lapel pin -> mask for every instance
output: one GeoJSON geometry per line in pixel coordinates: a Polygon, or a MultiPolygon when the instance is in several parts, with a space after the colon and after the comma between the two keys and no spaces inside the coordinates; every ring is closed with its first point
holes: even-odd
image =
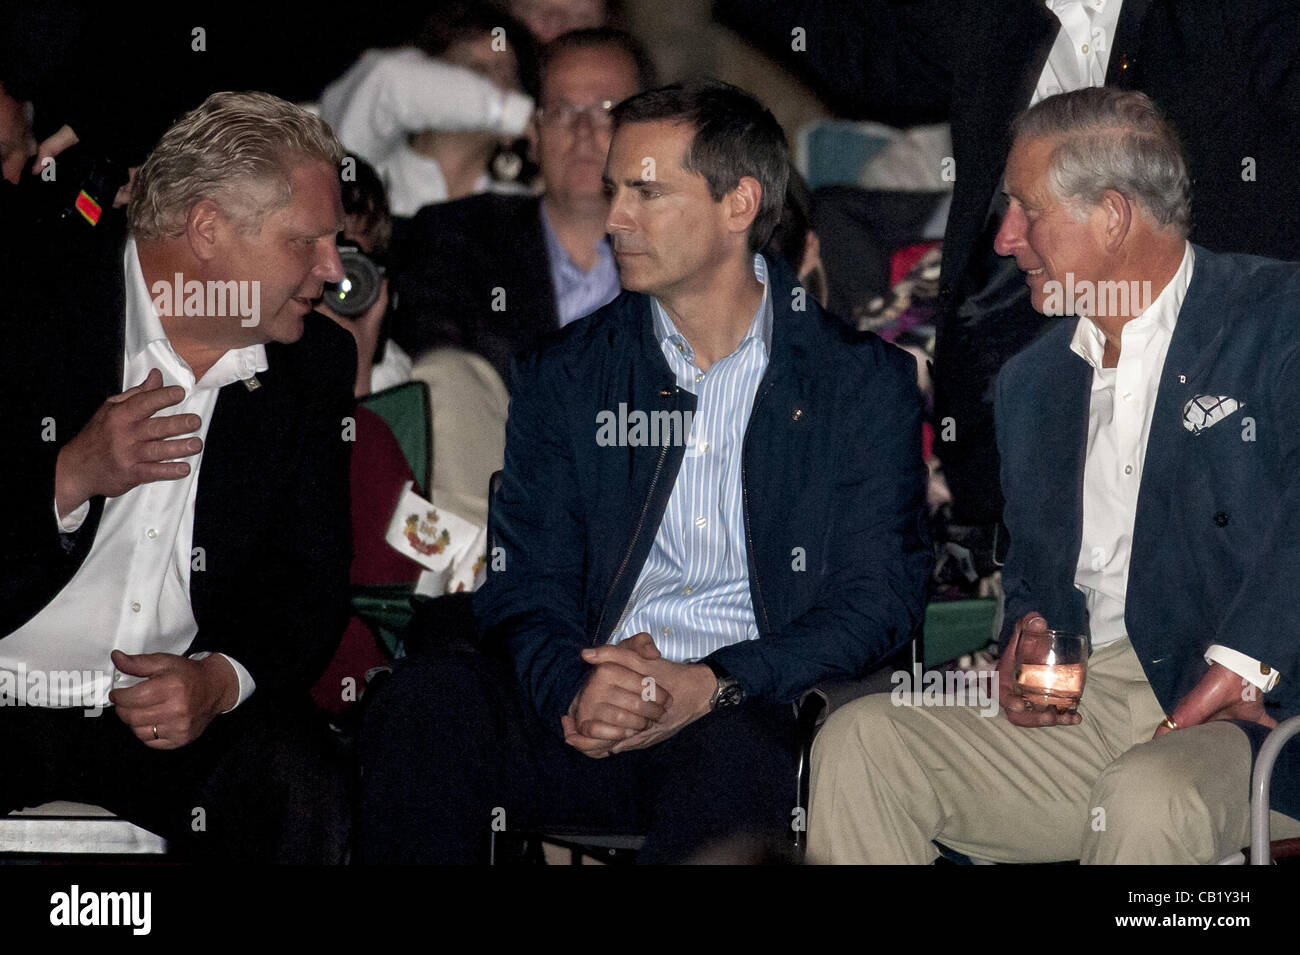
{"type": "Polygon", "coordinates": [[[1180,383],[1185,384],[1187,380],[1185,375],[1181,375],[1177,376],[1180,383]]]}
{"type": "Polygon", "coordinates": [[[796,408],[793,412],[792,419],[796,421],[801,419],[803,413],[802,409],[796,408]]]}

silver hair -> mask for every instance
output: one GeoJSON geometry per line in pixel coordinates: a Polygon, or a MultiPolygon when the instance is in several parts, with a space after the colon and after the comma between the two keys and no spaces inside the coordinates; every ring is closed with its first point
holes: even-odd
{"type": "Polygon", "coordinates": [[[1151,99],[1141,92],[1099,86],[1045,98],[1021,114],[1012,125],[1013,140],[1042,139],[1055,141],[1048,174],[1049,182],[1058,197],[1066,201],[1095,205],[1109,188],[1142,206],[1160,228],[1171,228],[1185,238],[1191,225],[1190,181],[1180,140],[1151,99]]]}
{"type": "Polygon", "coordinates": [[[156,240],[178,236],[184,233],[186,218],[194,204],[203,199],[215,200],[243,231],[257,232],[266,213],[291,202],[290,174],[295,166],[315,160],[338,168],[345,154],[340,142],[323,121],[295,105],[265,92],[221,92],[213,94],[170,127],[135,175],[128,215],[131,232],[138,239],[156,240]]]}

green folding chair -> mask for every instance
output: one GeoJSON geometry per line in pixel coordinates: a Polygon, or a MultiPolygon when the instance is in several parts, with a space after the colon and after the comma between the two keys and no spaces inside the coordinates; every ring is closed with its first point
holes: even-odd
{"type": "MultiPolygon", "coordinates": [[[[424,381],[414,380],[363,396],[358,403],[383,419],[395,436],[414,475],[418,491],[426,497],[430,496],[432,483],[433,449],[429,391],[424,381]]],[[[413,585],[408,583],[353,586],[351,593],[352,609],[370,628],[393,658],[404,656],[404,637],[413,615],[412,599],[413,585]]]]}
{"type": "Polygon", "coordinates": [[[417,488],[427,498],[432,485],[433,449],[430,398],[427,385],[423,381],[413,380],[359,398],[358,404],[381,417],[395,436],[415,476],[417,488]]]}

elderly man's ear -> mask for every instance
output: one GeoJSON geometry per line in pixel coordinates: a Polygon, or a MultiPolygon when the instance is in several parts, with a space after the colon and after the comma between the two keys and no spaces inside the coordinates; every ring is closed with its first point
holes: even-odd
{"type": "Polygon", "coordinates": [[[1107,252],[1113,254],[1118,252],[1128,237],[1132,228],[1135,211],[1132,202],[1117,190],[1107,189],[1102,193],[1100,208],[1104,216],[1104,244],[1107,252]]]}

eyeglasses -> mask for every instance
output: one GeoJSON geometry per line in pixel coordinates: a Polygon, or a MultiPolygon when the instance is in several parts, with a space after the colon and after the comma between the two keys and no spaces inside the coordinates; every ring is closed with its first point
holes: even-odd
{"type": "Polygon", "coordinates": [[[585,114],[595,129],[607,129],[611,122],[610,112],[616,103],[611,100],[604,100],[594,104],[580,106],[566,100],[560,100],[551,105],[537,109],[537,120],[542,125],[569,129],[575,127],[580,116],[585,114]]]}

